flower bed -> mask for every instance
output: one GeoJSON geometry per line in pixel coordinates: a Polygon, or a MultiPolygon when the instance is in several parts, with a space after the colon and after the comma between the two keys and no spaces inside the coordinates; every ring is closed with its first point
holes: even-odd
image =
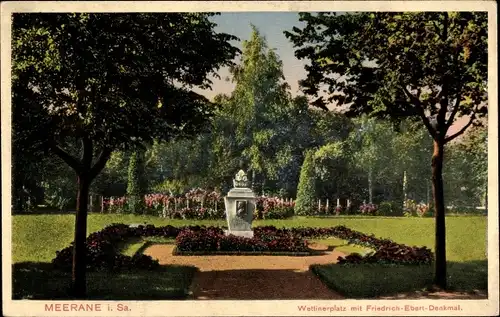
{"type": "MultiPolygon", "coordinates": [[[[153,270],[159,266],[158,261],[153,259],[149,256],[141,254],[132,257],[121,254],[118,246],[133,237],[142,237],[159,236],[169,238],[175,238],[182,229],[187,228],[193,231],[199,230],[203,227],[197,226],[190,226],[182,228],[177,228],[169,225],[162,227],[157,227],[150,225],[135,227],[130,227],[124,224],[113,224],[100,231],[90,234],[86,241],[86,262],[87,270],[92,271],[115,271],[137,269],[153,270]]],[[[71,271],[72,266],[73,246],[73,241],[68,247],[56,252],[56,256],[52,261],[54,268],[65,271],[71,271]]]]}
{"type": "MultiPolygon", "coordinates": [[[[229,235],[225,236],[221,227],[192,226],[174,227],[169,225],[161,227],[151,225],[132,227],[122,224],[114,224],[92,234],[86,239],[87,255],[87,270],[109,270],[114,271],[132,269],[143,269],[152,270],[159,266],[159,262],[146,255],[128,256],[121,254],[118,246],[133,237],[147,237],[156,236],[176,239],[177,252],[188,254],[215,253],[235,254],[249,252],[256,254],[265,254],[287,252],[302,255],[309,251],[305,239],[316,238],[335,237],[346,240],[350,243],[371,248],[374,252],[365,256],[354,254],[349,255],[339,260],[340,265],[364,263],[375,263],[413,265],[430,264],[433,260],[433,253],[426,247],[412,247],[397,243],[388,239],[382,239],[340,226],[325,228],[300,227],[296,228],[277,228],[273,226],[254,227],[254,238],[246,238],[229,235]]],[[[56,269],[71,271],[73,244],[71,245],[57,252],[52,262],[56,269]]]]}
{"type": "MultiPolygon", "coordinates": [[[[200,189],[194,189],[182,195],[150,194],[144,196],[144,214],[150,214],[172,219],[192,219],[196,220],[215,219],[225,219],[225,208],[221,193],[214,191],[208,191],[200,189]]],[[[285,219],[294,216],[294,202],[290,200],[286,200],[276,197],[259,196],[256,202],[256,209],[254,213],[254,219],[285,219]]],[[[112,197],[103,200],[105,211],[113,213],[122,213],[126,212],[128,202],[126,197],[112,197]]]]}
{"type": "MultiPolygon", "coordinates": [[[[106,270],[115,271],[131,269],[156,269],[159,265],[158,261],[154,260],[150,257],[145,255],[139,255],[132,257],[121,254],[117,249],[117,245],[121,242],[123,242],[132,237],[137,236],[135,232],[126,225],[112,225],[100,231],[90,234],[86,241],[86,262],[87,270],[92,271],[101,271],[106,270]]],[[[56,252],[56,256],[52,262],[55,268],[64,271],[70,271],[72,267],[73,243],[71,245],[61,250],[56,252]]]]}
{"type": "Polygon", "coordinates": [[[271,233],[278,234],[291,234],[298,237],[307,238],[317,238],[333,236],[342,239],[347,240],[350,244],[354,244],[371,248],[376,251],[363,257],[356,254],[349,255],[339,260],[339,264],[367,263],[404,264],[430,264],[433,260],[433,254],[431,250],[426,247],[412,247],[396,243],[391,240],[377,238],[373,235],[369,235],[356,231],[350,229],[344,226],[339,226],[328,228],[287,228],[277,229],[273,226],[267,226],[263,227],[258,227],[254,229],[255,234],[262,235],[271,233]]]}
{"type": "Polygon", "coordinates": [[[210,229],[203,231],[193,231],[188,229],[181,232],[176,239],[176,246],[178,251],[183,252],[290,252],[294,253],[299,252],[307,253],[310,251],[305,240],[299,237],[288,234],[275,234],[271,236],[267,235],[256,235],[252,238],[248,238],[231,235],[226,235],[220,230],[214,230],[210,229]]]}
{"type": "MultiPolygon", "coordinates": [[[[191,219],[195,220],[218,219],[225,219],[225,207],[222,193],[197,188],[180,195],[170,195],[158,193],[145,195],[144,200],[145,209],[141,213],[173,219],[191,219]]],[[[345,206],[336,206],[328,203],[328,199],[325,204],[318,200],[313,207],[301,216],[329,216],[352,215],[379,216],[399,216],[428,217],[433,215],[431,208],[423,202],[418,204],[412,200],[407,200],[403,203],[399,202],[383,202],[378,205],[370,203],[352,204],[345,206]]],[[[294,200],[276,197],[259,196],[256,201],[256,208],[254,212],[254,219],[286,219],[294,216],[294,200]]],[[[115,213],[122,213],[127,212],[128,201],[126,197],[112,197],[103,200],[104,211],[115,213]]]]}
{"type": "Polygon", "coordinates": [[[423,203],[418,203],[414,200],[408,199],[404,201],[403,213],[405,217],[432,217],[433,213],[431,209],[427,204],[423,203]]]}

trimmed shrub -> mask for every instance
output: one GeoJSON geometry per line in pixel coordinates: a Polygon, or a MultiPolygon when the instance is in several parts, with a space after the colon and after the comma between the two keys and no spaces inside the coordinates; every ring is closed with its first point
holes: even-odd
{"type": "Polygon", "coordinates": [[[314,207],[316,196],[316,189],[315,182],[316,180],[314,166],[314,155],[313,151],[307,151],[305,157],[301,170],[299,179],[299,183],[297,189],[297,197],[294,210],[296,215],[307,215],[314,207]]]}
{"type": "Polygon", "coordinates": [[[384,216],[403,216],[403,209],[400,203],[386,201],[379,204],[377,212],[377,215],[384,216]]]}
{"type": "Polygon", "coordinates": [[[145,204],[143,198],[145,194],[147,189],[146,182],[144,178],[144,150],[136,150],[131,154],[129,163],[128,174],[128,182],[127,193],[128,199],[127,204],[129,212],[136,213],[145,212],[145,204]]]}

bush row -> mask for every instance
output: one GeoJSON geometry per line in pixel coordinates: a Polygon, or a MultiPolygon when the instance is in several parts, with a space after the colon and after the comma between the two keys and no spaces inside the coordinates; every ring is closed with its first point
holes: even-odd
{"type": "MultiPolygon", "coordinates": [[[[417,264],[430,264],[434,258],[431,250],[425,247],[412,247],[396,243],[388,239],[381,239],[341,226],[326,228],[299,227],[295,228],[277,228],[273,226],[254,227],[254,239],[232,236],[225,236],[221,227],[194,226],[174,227],[169,225],[161,227],[151,225],[132,227],[122,224],[114,224],[92,234],[86,240],[88,270],[108,270],[115,271],[131,269],[143,269],[152,270],[159,266],[158,262],[150,257],[142,254],[131,257],[120,253],[119,246],[132,237],[138,237],[159,236],[169,238],[176,238],[177,248],[181,251],[193,252],[198,251],[233,251],[308,252],[306,239],[326,237],[336,237],[346,240],[350,243],[372,248],[374,252],[363,257],[353,254],[339,260],[339,264],[366,263],[417,264]]],[[[73,244],[57,252],[52,262],[56,269],[71,271],[73,244]]]]}
{"type": "Polygon", "coordinates": [[[402,203],[404,204],[393,202],[383,202],[379,204],[364,203],[359,205],[351,205],[346,207],[340,206],[327,208],[325,205],[318,205],[303,213],[303,215],[310,216],[356,215],[375,216],[382,216],[397,217],[401,216],[412,217],[429,217],[433,216],[432,208],[428,205],[424,203],[417,203],[413,200],[407,200],[402,203]]]}
{"type": "MultiPolygon", "coordinates": [[[[150,214],[172,219],[191,219],[195,220],[214,219],[225,219],[224,203],[219,193],[211,192],[196,191],[194,192],[189,192],[182,196],[172,196],[161,194],[152,194],[144,196],[144,207],[143,214],[150,214]]],[[[254,212],[254,219],[285,219],[294,216],[294,202],[290,200],[286,200],[276,197],[259,196],[256,201],[256,208],[254,212]]],[[[128,209],[129,199],[126,197],[107,198],[103,202],[106,211],[113,213],[125,213],[128,209]]]]}
{"type": "MultiPolygon", "coordinates": [[[[191,219],[195,220],[214,219],[225,219],[224,203],[221,192],[194,189],[182,195],[150,194],[144,196],[144,207],[143,214],[149,214],[174,219],[191,219]]],[[[347,206],[333,206],[314,202],[309,209],[301,210],[300,215],[309,216],[357,215],[376,216],[396,216],[419,217],[429,217],[433,215],[432,207],[424,203],[418,203],[413,200],[407,199],[402,204],[398,202],[383,202],[377,205],[369,203],[357,204],[351,204],[347,206]]],[[[295,201],[274,197],[261,196],[257,198],[254,219],[285,219],[295,216],[295,201]]],[[[127,197],[108,198],[103,201],[106,212],[119,213],[127,212],[130,201],[127,197]]]]}
{"type": "Polygon", "coordinates": [[[363,257],[355,254],[347,256],[339,261],[340,264],[359,263],[373,263],[396,264],[430,264],[433,260],[433,254],[431,250],[426,247],[412,247],[397,243],[391,240],[377,238],[373,235],[367,235],[361,232],[355,231],[343,226],[339,226],[328,228],[286,228],[278,229],[273,226],[265,226],[255,228],[255,235],[262,236],[274,234],[290,234],[297,237],[308,238],[317,238],[333,236],[347,241],[352,244],[368,247],[376,251],[363,257]]]}
{"type": "Polygon", "coordinates": [[[210,230],[200,231],[184,230],[176,237],[176,246],[179,251],[201,251],[224,252],[228,251],[249,252],[254,251],[261,252],[265,251],[276,252],[309,252],[307,242],[300,237],[296,236],[283,234],[279,235],[275,234],[270,237],[266,236],[255,236],[252,238],[248,238],[231,235],[225,235],[221,230],[210,230]]]}
{"type": "MultiPolygon", "coordinates": [[[[144,237],[159,236],[169,238],[175,238],[183,230],[188,229],[192,231],[196,231],[204,229],[204,227],[198,226],[174,227],[170,225],[160,227],[156,227],[152,225],[133,227],[123,224],[113,224],[100,231],[90,234],[86,241],[86,262],[87,270],[92,271],[101,271],[106,270],[111,271],[115,271],[135,269],[153,269],[159,266],[158,261],[153,259],[149,256],[141,254],[132,257],[121,254],[118,248],[131,238],[136,237],[144,237]]],[[[55,268],[64,271],[71,271],[74,241],[68,247],[56,252],[56,257],[51,261],[55,268]]]]}
{"type": "MultiPolygon", "coordinates": [[[[101,271],[105,270],[114,271],[134,269],[147,269],[149,270],[157,268],[159,264],[157,260],[153,260],[150,256],[142,255],[137,255],[132,257],[121,254],[118,249],[119,245],[131,237],[136,236],[136,233],[127,226],[118,224],[109,226],[100,231],[91,234],[86,240],[86,266],[88,271],[101,271]]],[[[71,271],[74,241],[68,247],[56,252],[56,256],[52,262],[55,268],[64,271],[71,271]]]]}

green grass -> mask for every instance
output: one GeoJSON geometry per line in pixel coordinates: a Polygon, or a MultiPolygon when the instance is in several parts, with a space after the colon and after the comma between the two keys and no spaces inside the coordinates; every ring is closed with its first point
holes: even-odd
{"type": "Polygon", "coordinates": [[[160,237],[145,237],[143,238],[131,239],[125,243],[123,248],[121,249],[121,253],[129,256],[133,256],[138,253],[142,252],[148,246],[152,244],[175,244],[175,239],[160,237]]]}
{"type": "MultiPolygon", "coordinates": [[[[71,280],[70,273],[54,271],[49,263],[55,256],[56,251],[66,247],[73,241],[74,219],[74,214],[38,214],[34,215],[14,215],[12,225],[13,295],[15,299],[70,299],[68,292],[68,284],[71,280]]],[[[123,273],[89,273],[87,280],[89,299],[138,300],[158,300],[181,299],[185,298],[196,268],[188,266],[162,266],[159,271],[135,271],[123,273]]],[[[111,223],[152,223],[156,218],[128,215],[110,215],[90,214],[88,220],[87,234],[100,230],[111,223]]],[[[145,239],[132,239],[118,247],[123,254],[132,255],[139,251],[144,244],[152,242],[163,243],[174,240],[152,237],[145,239]]],[[[184,223],[172,220],[171,225],[183,225],[184,223]]],[[[168,223],[155,221],[154,225],[163,225],[168,223]]]]}
{"type": "MultiPolygon", "coordinates": [[[[448,271],[450,288],[459,290],[486,289],[487,279],[486,234],[487,218],[480,216],[446,217],[448,271]]],[[[389,292],[420,289],[425,287],[432,278],[432,268],[366,266],[352,267],[343,267],[336,265],[316,266],[316,271],[327,284],[349,297],[371,297],[389,292]]],[[[254,226],[273,225],[277,227],[330,227],[340,225],[381,238],[388,238],[400,243],[412,246],[426,246],[434,250],[434,218],[346,217],[317,218],[305,217],[297,217],[289,220],[262,220],[254,222],[254,226]]],[[[74,221],[74,214],[39,214],[35,215],[13,215],[12,234],[13,262],[36,262],[42,266],[53,259],[56,251],[68,246],[73,239],[74,221]]],[[[184,282],[190,275],[189,271],[172,267],[165,267],[163,275],[150,272],[134,273],[102,276],[95,272],[89,278],[96,282],[89,283],[89,294],[116,299],[131,293],[134,299],[142,298],[143,294],[151,294],[147,299],[156,296],[167,298],[183,292],[187,282],[181,285],[175,286],[175,276],[184,276],[179,279],[184,282]],[[165,289],[166,286],[175,288],[175,291],[165,289]],[[124,291],[119,287],[126,287],[131,291],[124,291]]],[[[113,223],[138,224],[146,223],[158,226],[208,225],[225,226],[225,220],[209,221],[193,221],[164,219],[152,216],[90,214],[88,220],[87,233],[95,232],[113,223]]],[[[69,277],[61,273],[50,272],[26,273],[18,273],[17,293],[33,294],[34,298],[49,290],[56,289],[69,281],[69,277]],[[39,277],[29,276],[38,273],[39,277]]],[[[171,239],[148,237],[148,238],[129,241],[122,246],[122,252],[128,255],[132,255],[144,248],[145,243],[174,243],[171,239]]],[[[347,253],[357,252],[363,254],[367,249],[358,246],[346,245],[345,241],[338,239],[328,239],[318,241],[336,247],[339,251],[347,253]]]]}
{"type": "MultiPolygon", "coordinates": [[[[339,225],[344,225],[352,229],[376,236],[380,238],[389,238],[397,242],[409,245],[424,246],[434,249],[434,218],[376,218],[362,217],[350,218],[345,217],[321,218],[298,217],[288,220],[262,220],[254,222],[254,226],[271,225],[278,227],[329,227],[339,225]]],[[[55,251],[66,247],[73,240],[74,220],[74,214],[62,215],[43,215],[17,215],[13,216],[12,230],[13,234],[12,246],[13,250],[13,262],[50,262],[55,255],[55,251]]],[[[447,260],[458,262],[485,260],[487,218],[478,216],[462,217],[447,217],[447,260]]],[[[222,220],[193,221],[164,219],[152,216],[145,216],[106,214],[90,214],[88,220],[88,234],[99,230],[112,223],[123,223],[127,224],[140,223],[146,223],[158,226],[170,225],[178,226],[195,224],[225,226],[226,222],[222,220]]]]}
{"type": "Polygon", "coordinates": [[[329,287],[334,290],[349,298],[371,298],[384,295],[412,290],[422,289],[430,282],[432,282],[432,274],[428,268],[422,269],[416,269],[413,267],[388,267],[363,265],[351,266],[329,265],[313,265],[311,268],[316,275],[329,287]]]}
{"type": "MultiPolygon", "coordinates": [[[[75,218],[74,214],[61,215],[59,214],[39,214],[35,215],[13,215],[12,233],[13,262],[50,262],[55,256],[56,251],[68,246],[74,240],[74,222],[75,218]]],[[[180,226],[195,223],[179,220],[167,220],[151,216],[145,216],[106,214],[89,214],[88,221],[87,234],[98,231],[113,223],[136,224],[141,224],[145,222],[159,226],[169,224],[175,226],[180,226]]],[[[200,221],[199,224],[212,225],[224,225],[225,221],[200,221]]]]}
{"type": "MultiPolygon", "coordinates": [[[[189,295],[189,288],[193,275],[197,269],[191,266],[178,266],[168,265],[154,271],[136,271],[117,273],[92,272],[87,274],[87,299],[100,300],[161,300],[184,299],[189,295]]],[[[40,300],[47,299],[73,299],[69,295],[69,284],[71,280],[71,274],[52,270],[49,263],[34,263],[26,262],[13,265],[13,299],[36,299],[40,300]]]]}
{"type": "MultiPolygon", "coordinates": [[[[310,268],[327,286],[349,298],[372,298],[385,295],[390,295],[402,292],[409,292],[419,290],[424,290],[432,285],[433,277],[433,270],[432,266],[395,266],[373,265],[366,264],[360,265],[343,266],[334,264],[327,265],[314,265],[310,268]]],[[[474,261],[462,263],[454,262],[448,263],[448,288],[452,291],[458,291],[487,290],[487,265],[486,261],[474,261]]]]}
{"type": "Polygon", "coordinates": [[[350,244],[345,240],[337,238],[326,238],[324,239],[316,239],[308,240],[309,242],[313,242],[324,245],[334,247],[334,249],[343,253],[347,255],[353,253],[357,253],[361,255],[364,255],[368,253],[374,251],[366,247],[350,244]]]}

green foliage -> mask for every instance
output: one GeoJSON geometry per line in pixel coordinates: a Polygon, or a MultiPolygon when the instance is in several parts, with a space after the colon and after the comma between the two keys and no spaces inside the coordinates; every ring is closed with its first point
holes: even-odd
{"type": "MultiPolygon", "coordinates": [[[[239,50],[228,43],[236,37],[214,31],[215,24],[208,19],[213,13],[29,13],[14,15],[12,23],[12,75],[15,111],[23,107],[29,110],[27,114],[29,119],[41,117],[40,123],[32,124],[26,119],[19,128],[27,130],[26,135],[35,136],[41,149],[50,149],[76,172],[78,183],[78,197],[87,197],[93,181],[105,166],[113,151],[160,140],[191,136],[206,128],[213,109],[207,99],[192,91],[193,86],[206,90],[212,82],[207,78],[222,66],[229,66],[239,50]]],[[[88,206],[86,198],[77,204],[73,266],[74,271],[73,290],[78,297],[85,298],[85,237],[88,206]]]]}
{"type": "Polygon", "coordinates": [[[186,192],[189,188],[186,184],[179,180],[175,179],[171,180],[166,180],[160,183],[153,188],[155,192],[164,193],[172,195],[179,195],[186,192]]]}
{"type": "Polygon", "coordinates": [[[136,150],[131,154],[129,163],[128,174],[127,200],[128,204],[129,211],[133,213],[145,212],[144,200],[143,198],[147,191],[147,185],[144,173],[144,150],[136,150]]]}
{"type": "Polygon", "coordinates": [[[243,42],[242,62],[231,68],[232,81],[237,84],[228,101],[227,108],[229,118],[235,122],[235,141],[237,145],[237,151],[241,153],[245,163],[251,170],[261,174],[263,183],[267,179],[276,180],[281,166],[276,159],[283,161],[285,156],[289,156],[289,151],[282,146],[286,138],[288,113],[291,97],[288,84],[284,82],[283,67],[282,62],[273,50],[269,48],[265,38],[259,32],[256,27],[252,25],[252,33],[249,40],[243,42]]]}
{"type": "Polygon", "coordinates": [[[354,191],[353,185],[350,181],[352,172],[349,160],[345,153],[345,144],[341,141],[329,143],[319,148],[314,154],[314,160],[315,172],[317,176],[317,192],[319,196],[334,199],[344,196],[348,194],[351,195],[354,191]]]}
{"type": "Polygon", "coordinates": [[[214,31],[215,24],[208,19],[213,13],[121,14],[97,14],[76,13],[72,14],[15,14],[13,20],[13,36],[12,40],[14,104],[23,104],[30,120],[42,119],[35,125],[26,123],[21,126],[26,136],[36,136],[36,140],[59,156],[79,174],[92,180],[104,166],[112,151],[138,143],[150,142],[154,139],[169,139],[175,136],[189,136],[205,127],[206,120],[211,114],[211,108],[205,98],[190,91],[190,87],[208,88],[211,83],[207,75],[213,74],[220,66],[229,66],[238,50],[228,43],[236,37],[214,31]],[[82,147],[76,153],[72,153],[65,143],[69,137],[82,141],[82,147]],[[199,41],[186,40],[198,37],[199,41]],[[84,153],[80,159],[78,153],[84,153]]]}
{"type": "Polygon", "coordinates": [[[314,151],[308,151],[305,156],[305,158],[301,169],[298,188],[297,191],[297,197],[295,202],[295,206],[294,210],[296,215],[300,215],[307,214],[309,210],[313,208],[316,198],[316,179],[314,163],[314,151]]]}
{"type": "MultiPolygon", "coordinates": [[[[328,100],[336,100],[340,106],[352,103],[349,107],[351,114],[369,113],[396,118],[401,116],[425,117],[436,117],[442,139],[456,116],[473,114],[480,116],[486,112],[487,92],[487,14],[483,12],[384,12],[370,13],[337,14],[333,13],[300,13],[300,20],[305,22],[305,27],[301,29],[295,27],[292,32],[284,32],[297,49],[296,56],[301,59],[308,58],[312,64],[307,67],[308,77],[301,83],[306,94],[315,95],[324,84],[328,87],[328,100]],[[441,108],[439,103],[446,103],[447,107],[441,108]]],[[[313,104],[325,108],[325,97],[319,97],[313,104]]],[[[435,139],[439,131],[430,129],[435,139]]],[[[426,126],[431,127],[427,119],[426,126]]]]}
{"type": "Polygon", "coordinates": [[[384,201],[385,202],[381,202],[378,206],[377,214],[383,216],[402,216],[403,214],[403,207],[401,203],[396,202],[384,201]]]}
{"type": "Polygon", "coordinates": [[[473,128],[458,141],[449,145],[446,159],[446,166],[443,175],[445,187],[445,193],[449,198],[450,204],[461,207],[468,206],[473,207],[486,205],[488,165],[487,160],[487,128],[481,127],[473,128]]]}
{"type": "Polygon", "coordinates": [[[107,197],[116,196],[125,196],[128,183],[128,167],[130,152],[120,151],[113,151],[104,169],[96,178],[91,187],[91,192],[100,195],[107,197]]]}

